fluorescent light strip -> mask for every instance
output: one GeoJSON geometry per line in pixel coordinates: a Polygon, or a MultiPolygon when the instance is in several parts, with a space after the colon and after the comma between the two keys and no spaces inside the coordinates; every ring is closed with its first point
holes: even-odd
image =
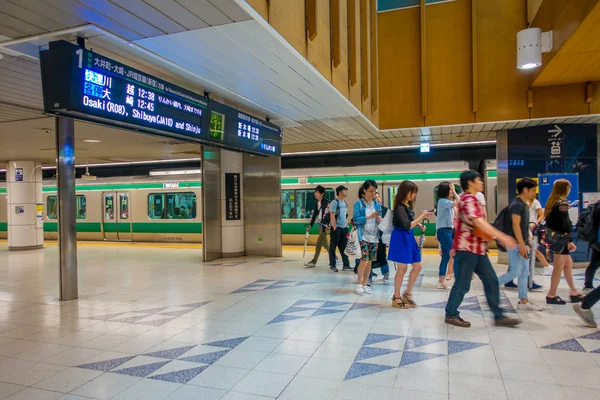
{"type": "MultiPolygon", "coordinates": [[[[357,148],[351,149],[331,150],[311,151],[287,153],[282,153],[282,156],[306,155],[323,154],[348,153],[354,153],[363,151],[367,151],[371,152],[375,151],[379,152],[380,151],[404,149],[420,149],[420,144],[418,145],[394,146],[374,148],[357,148]]],[[[490,140],[488,141],[462,142],[456,143],[449,143],[431,144],[430,147],[457,147],[477,145],[483,145],[496,144],[497,140],[490,140]]]]}
{"type": "MultiPolygon", "coordinates": [[[[176,159],[154,160],[139,161],[121,162],[100,163],[94,164],[79,164],[75,165],[75,168],[96,167],[118,166],[137,165],[152,164],[165,163],[184,162],[201,161],[201,158],[188,158],[184,159],[176,159]]],[[[42,170],[55,170],[57,166],[42,166],[42,170]]],[[[0,169],[0,172],[6,172],[6,169],[0,169]]]]}

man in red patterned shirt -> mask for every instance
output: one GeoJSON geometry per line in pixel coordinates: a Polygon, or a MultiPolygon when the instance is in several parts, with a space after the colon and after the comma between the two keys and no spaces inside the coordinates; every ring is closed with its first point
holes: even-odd
{"type": "Polygon", "coordinates": [[[507,248],[512,248],[516,246],[515,239],[497,230],[486,221],[480,204],[475,195],[483,190],[483,184],[480,173],[474,171],[466,171],[461,174],[460,179],[461,186],[465,193],[461,198],[458,208],[458,220],[452,249],[456,250],[455,282],[450,293],[446,308],[445,322],[460,327],[471,327],[470,322],[463,320],[458,310],[465,295],[469,292],[473,273],[477,274],[482,281],[488,305],[494,314],[496,326],[512,326],[517,325],[522,321],[506,317],[499,305],[499,287],[498,278],[487,255],[488,243],[483,237],[494,238],[502,243],[507,248]]]}

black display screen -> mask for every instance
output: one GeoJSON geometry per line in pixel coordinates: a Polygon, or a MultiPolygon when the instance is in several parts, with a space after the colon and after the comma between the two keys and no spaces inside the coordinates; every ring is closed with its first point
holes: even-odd
{"type": "Polygon", "coordinates": [[[44,86],[45,112],[120,125],[140,130],[172,134],[186,139],[199,140],[208,135],[205,126],[209,99],[105,57],[66,42],[52,43],[50,49],[41,53],[43,83],[55,82],[44,86]],[[60,81],[62,85],[55,85],[60,81]]]}
{"type": "Polygon", "coordinates": [[[40,58],[45,112],[80,119],[113,125],[144,132],[204,143],[209,143],[226,148],[273,156],[281,156],[281,131],[277,126],[264,121],[113,60],[65,41],[50,42],[50,48],[40,52],[40,58]]]}

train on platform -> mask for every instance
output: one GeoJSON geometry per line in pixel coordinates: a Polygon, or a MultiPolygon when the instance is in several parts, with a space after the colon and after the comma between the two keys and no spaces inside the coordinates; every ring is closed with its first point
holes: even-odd
{"type": "MultiPolygon", "coordinates": [[[[77,239],[83,241],[112,241],[194,243],[202,243],[202,217],[201,174],[190,175],[121,177],[117,178],[100,178],[93,181],[77,179],[76,186],[77,239]]],[[[314,189],[318,184],[326,187],[326,197],[333,200],[336,186],[343,185],[349,189],[347,201],[350,215],[361,184],[367,179],[374,179],[378,184],[378,191],[385,206],[391,207],[399,184],[404,180],[413,180],[420,188],[415,213],[434,208],[435,190],[440,182],[447,181],[458,185],[460,173],[468,168],[468,162],[448,162],[362,166],[345,168],[309,169],[282,169],[281,189],[282,244],[287,245],[302,245],[315,202],[314,189]]],[[[56,241],[58,234],[56,182],[48,179],[43,186],[43,205],[44,239],[56,241]]],[[[497,184],[495,160],[486,160],[486,172],[484,177],[488,217],[492,221],[496,213],[497,184]]],[[[0,182],[0,238],[7,239],[7,204],[6,185],[0,182]]],[[[435,247],[435,216],[427,223],[425,247],[435,247]]],[[[309,243],[314,244],[317,235],[311,235],[309,243]]],[[[317,233],[318,228],[315,224],[310,232],[317,233]]]]}

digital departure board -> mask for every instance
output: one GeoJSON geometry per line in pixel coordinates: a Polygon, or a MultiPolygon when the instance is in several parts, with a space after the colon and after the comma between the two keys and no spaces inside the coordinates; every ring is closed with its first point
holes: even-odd
{"type": "Polygon", "coordinates": [[[40,51],[40,58],[45,112],[58,115],[112,125],[154,134],[172,137],[265,155],[281,156],[281,130],[274,125],[256,118],[123,64],[65,41],[50,42],[49,50],[40,51]]]}
{"type": "Polygon", "coordinates": [[[42,51],[40,55],[44,93],[45,112],[108,123],[146,131],[172,134],[180,137],[199,141],[206,133],[204,128],[209,99],[105,57],[66,42],[52,42],[49,50],[42,51]]]}

